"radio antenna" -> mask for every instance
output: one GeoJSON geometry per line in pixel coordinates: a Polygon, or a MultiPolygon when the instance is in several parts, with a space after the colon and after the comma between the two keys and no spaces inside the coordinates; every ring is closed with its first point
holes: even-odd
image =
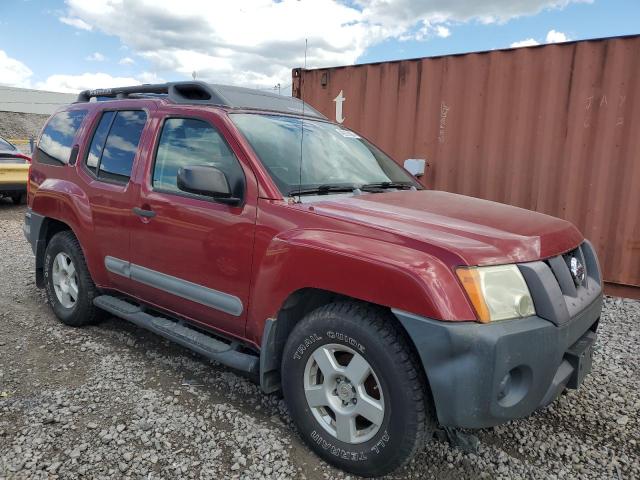
{"type": "Polygon", "coordinates": [[[308,39],[305,38],[304,63],[304,67],[302,72],[300,76],[300,97],[302,101],[302,107],[301,130],[300,149],[299,172],[299,181],[298,202],[300,201],[302,181],[303,144],[304,134],[304,117],[305,113],[304,90],[304,72],[306,71],[307,63],[307,57],[308,39]]]}

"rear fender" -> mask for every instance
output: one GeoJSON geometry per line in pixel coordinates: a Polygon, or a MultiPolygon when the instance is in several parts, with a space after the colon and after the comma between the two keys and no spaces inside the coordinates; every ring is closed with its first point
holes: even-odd
{"type": "Polygon", "coordinates": [[[31,202],[31,208],[34,213],[44,218],[41,227],[37,233],[38,247],[35,252],[36,256],[36,266],[42,267],[47,235],[47,221],[54,220],[64,223],[71,229],[81,245],[90,272],[94,280],[98,284],[94,270],[90,261],[92,244],[91,237],[93,231],[92,224],[92,214],[88,199],[84,191],[74,183],[61,179],[48,178],[42,182],[35,193],[31,202]]]}

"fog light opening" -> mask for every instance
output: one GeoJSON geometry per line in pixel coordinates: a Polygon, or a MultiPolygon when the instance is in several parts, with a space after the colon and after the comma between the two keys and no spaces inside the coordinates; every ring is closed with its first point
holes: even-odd
{"type": "Polygon", "coordinates": [[[497,402],[503,407],[510,407],[514,406],[524,399],[528,392],[531,384],[531,379],[532,375],[529,367],[522,365],[510,370],[502,379],[498,384],[497,395],[497,402]]]}

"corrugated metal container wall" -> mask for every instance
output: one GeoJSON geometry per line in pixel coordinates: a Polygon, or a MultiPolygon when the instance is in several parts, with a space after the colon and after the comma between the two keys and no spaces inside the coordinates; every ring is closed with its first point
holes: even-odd
{"type": "Polygon", "coordinates": [[[374,141],[400,163],[406,158],[425,158],[429,163],[423,181],[427,187],[466,194],[535,210],[566,219],[574,223],[596,246],[610,293],[640,298],[640,36],[633,36],[497,51],[315,70],[293,70],[293,92],[332,119],[336,119],[336,106],[341,102],[344,124],[374,141]],[[334,101],[341,91],[345,101],[334,101]]]}

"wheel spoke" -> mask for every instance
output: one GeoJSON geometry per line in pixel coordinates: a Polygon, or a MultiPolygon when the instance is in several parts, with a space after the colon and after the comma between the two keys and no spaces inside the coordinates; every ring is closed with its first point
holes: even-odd
{"type": "Polygon", "coordinates": [[[366,395],[358,395],[358,401],[355,407],[355,412],[359,415],[370,421],[372,423],[376,425],[381,425],[384,417],[384,410],[380,402],[366,395]]]}
{"type": "Polygon", "coordinates": [[[73,301],[76,301],[78,298],[78,289],[77,285],[74,280],[69,283],[69,293],[73,301]]]}
{"type": "Polygon", "coordinates": [[[310,407],[318,407],[330,405],[323,385],[317,385],[319,386],[305,387],[305,395],[307,400],[310,407]]]}
{"type": "Polygon", "coordinates": [[[71,302],[72,304],[69,293],[62,290],[60,291],[61,295],[61,302],[63,305],[63,306],[69,308],[67,307],[71,302]]]}
{"type": "Polygon", "coordinates": [[[73,263],[73,262],[70,261],[66,268],[66,271],[69,277],[73,277],[75,274],[75,267],[73,263]]]}
{"type": "Polygon", "coordinates": [[[322,347],[313,352],[313,357],[325,377],[329,377],[338,372],[340,369],[339,365],[338,365],[332,352],[328,348],[322,347]]]}
{"type": "Polygon", "coordinates": [[[371,370],[370,366],[366,360],[362,356],[358,354],[354,354],[344,373],[351,383],[357,386],[362,384],[366,380],[369,375],[371,370]]]}
{"type": "Polygon", "coordinates": [[[56,260],[58,264],[58,269],[66,271],[67,267],[66,259],[62,254],[58,254],[58,255],[56,258],[56,260]]]}
{"type": "Polygon", "coordinates": [[[353,443],[355,436],[356,429],[355,426],[355,417],[349,414],[341,414],[335,411],[336,415],[335,421],[336,425],[336,435],[339,440],[349,443],[353,443]]]}

